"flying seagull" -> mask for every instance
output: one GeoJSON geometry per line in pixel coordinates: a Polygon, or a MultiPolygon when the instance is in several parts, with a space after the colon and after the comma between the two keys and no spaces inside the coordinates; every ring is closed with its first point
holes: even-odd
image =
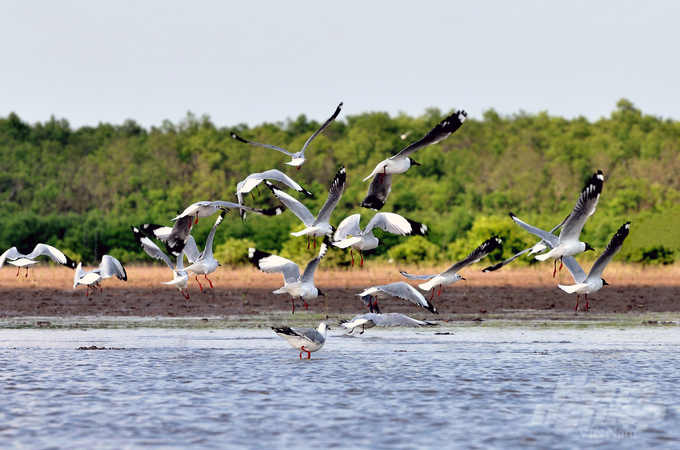
{"type": "Polygon", "coordinates": [[[412,327],[431,326],[436,325],[436,323],[427,321],[420,321],[398,313],[386,313],[382,314],[368,313],[367,314],[359,315],[350,320],[341,320],[340,325],[347,329],[351,329],[347,334],[351,334],[356,327],[361,327],[362,331],[358,334],[363,334],[365,329],[377,326],[388,327],[396,327],[400,326],[407,327],[412,327]]]}
{"type": "MultiPolygon", "coordinates": [[[[237,190],[236,194],[238,199],[238,204],[243,206],[243,194],[251,193],[253,197],[252,190],[257,188],[258,194],[260,194],[258,186],[266,180],[275,181],[282,183],[295,190],[313,198],[312,193],[303,188],[291,178],[278,170],[274,169],[263,172],[251,174],[245,179],[237,184],[237,190]]],[[[244,221],[246,218],[246,213],[245,209],[239,209],[240,216],[244,221]]]]}
{"type": "Polygon", "coordinates": [[[578,309],[580,294],[585,294],[586,304],[585,311],[588,311],[588,295],[598,291],[604,286],[608,284],[601,276],[606,267],[621,249],[624,241],[629,234],[630,222],[627,222],[616,232],[601,255],[596,261],[587,275],[583,270],[575,259],[571,256],[564,258],[564,264],[572,275],[575,285],[558,285],[559,288],[570,294],[577,293],[577,300],[575,310],[578,309]]]}
{"type": "Polygon", "coordinates": [[[400,273],[405,277],[412,280],[431,280],[427,282],[420,284],[419,288],[426,291],[432,290],[431,300],[434,295],[434,288],[439,285],[438,297],[441,293],[442,286],[447,286],[455,283],[460,280],[466,280],[458,274],[461,269],[482,259],[501,246],[502,239],[494,236],[487,240],[474,250],[464,259],[454,264],[445,271],[439,274],[429,275],[412,275],[400,269],[400,273]]]}
{"type": "Polygon", "coordinates": [[[366,289],[361,293],[357,295],[367,307],[371,313],[381,314],[378,303],[378,299],[385,299],[395,297],[407,300],[417,305],[425,308],[435,314],[438,314],[436,308],[416,289],[404,282],[397,282],[386,285],[373,287],[366,289]]]}
{"type": "Polygon", "coordinates": [[[76,263],[55,247],[45,244],[39,243],[34,248],[32,252],[26,255],[19,253],[15,246],[9,249],[0,256],[0,269],[4,265],[5,261],[17,267],[17,272],[16,276],[18,276],[21,268],[25,266],[26,270],[25,278],[28,276],[28,269],[39,262],[34,259],[43,255],[47,256],[57,263],[68,267],[72,269],[76,268],[76,263]]]}
{"type": "Polygon", "coordinates": [[[255,146],[263,147],[273,149],[290,156],[293,159],[285,164],[295,166],[299,170],[301,166],[305,161],[304,152],[317,135],[329,126],[337,117],[342,109],[343,103],[341,102],[336,109],[332,116],[307,140],[302,149],[302,150],[296,153],[292,153],[282,148],[277,146],[253,142],[242,138],[232,132],[230,134],[232,138],[238,141],[255,146]]]}
{"type": "Polygon", "coordinates": [[[327,323],[321,322],[317,330],[306,328],[272,327],[276,334],[283,338],[294,348],[300,351],[300,359],[302,359],[302,353],[306,351],[308,360],[311,356],[311,352],[315,352],[319,350],[323,347],[327,336],[327,332],[330,328],[327,323]]]}
{"type": "Polygon", "coordinates": [[[290,233],[294,236],[308,235],[308,243],[307,248],[309,248],[310,235],[314,238],[314,248],[316,245],[316,237],[330,236],[333,232],[333,228],[330,224],[330,219],[331,215],[341,198],[345,188],[346,182],[346,172],[343,166],[336,174],[329,190],[328,198],[319,212],[317,217],[315,218],[306,206],[288,194],[275,187],[269,182],[265,181],[266,185],[270,188],[276,197],[303,222],[306,228],[302,231],[290,233]]]}
{"type": "Polygon", "coordinates": [[[594,213],[602,191],[604,178],[602,171],[598,170],[591,178],[579,196],[575,206],[562,227],[559,237],[555,243],[553,234],[527,224],[518,219],[510,210],[509,216],[519,225],[527,231],[546,241],[554,242],[550,251],[544,254],[534,257],[541,262],[550,258],[554,258],[554,278],[557,270],[556,262],[560,259],[560,271],[562,267],[564,257],[571,256],[589,250],[594,250],[589,244],[579,241],[582,229],[587,219],[594,213]]]}
{"type": "Polygon", "coordinates": [[[361,257],[361,261],[360,265],[363,266],[363,256],[362,251],[374,250],[379,245],[385,245],[382,241],[374,236],[373,229],[378,228],[390,233],[409,236],[416,235],[426,235],[428,229],[426,225],[405,218],[397,214],[391,213],[377,213],[369,222],[363,230],[360,227],[360,214],[355,214],[348,217],[342,221],[335,232],[333,245],[342,248],[351,247],[351,253],[352,267],[354,264],[353,249],[358,249],[361,257]]]}
{"type": "Polygon", "coordinates": [[[447,138],[459,128],[466,121],[467,112],[460,110],[455,113],[447,117],[427,133],[424,137],[408,146],[395,155],[379,163],[370,174],[363,181],[373,178],[369,186],[367,195],[361,203],[362,207],[378,211],[384,206],[391,190],[391,181],[392,175],[403,173],[407,171],[412,165],[421,165],[408,156],[419,150],[437,143],[447,138]]]}
{"type": "Polygon", "coordinates": [[[109,255],[104,255],[100,264],[99,267],[90,271],[85,271],[82,267],[82,263],[79,263],[75,271],[73,288],[75,289],[79,285],[87,285],[86,296],[89,296],[89,290],[90,286],[98,286],[103,293],[100,283],[103,279],[114,276],[120,280],[127,281],[127,275],[125,270],[121,263],[115,258],[109,255]]]}
{"type": "Polygon", "coordinates": [[[292,299],[292,313],[295,313],[295,300],[298,299],[302,301],[306,309],[308,309],[307,300],[311,300],[315,299],[320,295],[326,297],[314,284],[314,274],[321,260],[325,255],[330,244],[329,238],[325,237],[320,249],[318,256],[309,262],[302,275],[300,275],[300,267],[296,264],[288,259],[252,248],[249,249],[249,258],[250,262],[262,271],[268,273],[282,273],[284,278],[284,286],[272,293],[277,294],[289,294],[292,299]]]}

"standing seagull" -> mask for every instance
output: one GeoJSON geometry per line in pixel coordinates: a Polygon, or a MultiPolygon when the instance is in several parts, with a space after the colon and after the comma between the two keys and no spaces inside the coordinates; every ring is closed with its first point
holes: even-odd
{"type": "Polygon", "coordinates": [[[276,334],[283,338],[294,348],[300,351],[300,359],[302,359],[302,352],[307,352],[307,359],[311,358],[311,352],[315,352],[319,350],[323,347],[327,336],[327,332],[330,328],[327,323],[321,322],[317,330],[306,328],[272,327],[276,334]]]}
{"type": "Polygon", "coordinates": [[[314,237],[314,248],[316,245],[316,237],[330,236],[333,232],[333,228],[330,224],[330,216],[340,200],[345,188],[346,180],[346,172],[343,166],[336,174],[329,190],[328,198],[319,212],[316,219],[312,214],[303,204],[288,194],[275,187],[270,182],[265,182],[279,200],[303,222],[306,227],[303,231],[291,233],[294,236],[308,235],[308,249],[309,245],[310,236],[314,237]]]}
{"type": "MultiPolygon", "coordinates": [[[[238,199],[238,204],[243,206],[243,194],[251,193],[252,197],[252,189],[257,188],[259,196],[259,190],[258,185],[267,180],[277,181],[286,185],[293,189],[310,197],[314,197],[312,193],[303,188],[291,178],[278,170],[274,169],[259,173],[255,173],[250,175],[245,179],[237,184],[237,190],[236,194],[238,199]]],[[[240,217],[245,221],[246,217],[246,213],[245,209],[239,209],[240,217]]]]}
{"type": "Polygon", "coordinates": [[[466,280],[458,274],[461,269],[482,259],[501,246],[502,240],[498,237],[492,237],[483,243],[469,254],[466,258],[454,264],[448,269],[440,274],[430,275],[411,275],[400,269],[400,273],[405,277],[412,280],[431,280],[418,286],[425,291],[432,290],[431,300],[434,295],[434,288],[439,285],[438,297],[441,293],[442,286],[453,284],[460,280],[466,280]]]}
{"type": "Polygon", "coordinates": [[[50,257],[54,262],[68,267],[72,269],[76,268],[76,263],[55,247],[45,244],[39,243],[34,248],[32,252],[27,255],[23,255],[17,251],[16,247],[12,247],[0,255],[0,269],[4,265],[5,261],[17,267],[17,272],[16,276],[18,276],[21,268],[25,266],[26,270],[25,278],[28,276],[28,269],[38,263],[35,259],[39,256],[44,255],[50,257]]]}
{"type": "Polygon", "coordinates": [[[425,308],[435,314],[439,314],[436,309],[423,295],[410,285],[404,282],[397,282],[386,285],[373,287],[366,289],[361,293],[357,295],[367,307],[371,313],[381,314],[378,304],[378,300],[395,297],[407,300],[417,305],[425,308]]]}
{"type": "Polygon", "coordinates": [[[103,293],[100,283],[103,279],[114,276],[123,281],[127,281],[127,275],[125,270],[121,263],[115,258],[109,255],[104,255],[98,268],[88,271],[82,270],[82,263],[79,263],[76,269],[73,288],[75,289],[80,284],[87,285],[86,296],[89,296],[89,286],[98,286],[103,293]]]}
{"type": "Polygon", "coordinates": [[[314,274],[321,260],[325,255],[330,244],[329,238],[325,237],[323,242],[320,247],[320,251],[317,257],[310,261],[305,269],[304,273],[300,276],[300,269],[298,265],[288,259],[258,250],[254,248],[249,248],[249,258],[250,262],[262,271],[268,273],[282,273],[284,277],[284,287],[272,292],[275,294],[283,294],[288,293],[292,299],[292,312],[294,315],[295,307],[295,300],[299,299],[303,302],[305,309],[309,309],[306,301],[315,299],[320,295],[326,297],[314,284],[314,274]]]}
{"type": "MultiPolygon", "coordinates": [[[[602,171],[598,170],[591,178],[579,196],[574,208],[564,223],[558,239],[549,252],[535,257],[538,261],[543,261],[549,258],[554,258],[554,267],[553,278],[557,271],[556,263],[559,258],[561,271],[564,257],[571,256],[589,250],[594,250],[589,244],[579,241],[580,235],[587,219],[594,213],[602,191],[604,178],[602,171]]],[[[519,225],[527,231],[546,241],[554,241],[554,235],[527,224],[517,219],[513,213],[509,212],[512,219],[519,225]]]]}
{"type": "Polygon", "coordinates": [[[362,207],[378,211],[384,206],[391,190],[391,179],[392,175],[403,173],[407,171],[412,165],[421,165],[408,156],[416,151],[444,140],[457,130],[466,121],[467,112],[460,110],[455,113],[447,117],[427,133],[424,137],[408,146],[395,155],[379,163],[371,173],[362,181],[365,181],[372,177],[373,179],[369,187],[367,195],[361,203],[362,207]]]}
{"type": "Polygon", "coordinates": [[[356,327],[361,327],[362,331],[358,334],[363,334],[365,329],[377,326],[388,327],[396,327],[401,326],[410,327],[433,326],[437,324],[433,322],[420,321],[398,313],[387,313],[383,314],[367,313],[368,314],[358,315],[349,321],[345,320],[340,320],[340,325],[347,329],[351,329],[347,334],[351,334],[356,327]]]}
{"type": "Polygon", "coordinates": [[[360,227],[360,214],[355,214],[348,217],[342,221],[335,232],[333,245],[342,248],[351,247],[351,265],[354,265],[353,249],[357,249],[361,257],[361,261],[360,265],[363,266],[363,256],[362,251],[374,250],[379,245],[385,245],[382,241],[373,235],[373,228],[379,228],[390,233],[409,236],[416,235],[426,235],[428,229],[426,225],[405,218],[397,214],[391,213],[377,213],[369,222],[363,230],[360,227]]]}
{"type": "Polygon", "coordinates": [[[333,114],[305,143],[301,151],[296,153],[292,153],[282,148],[277,146],[252,142],[242,138],[232,132],[230,134],[232,138],[238,141],[255,146],[263,147],[273,149],[290,156],[293,159],[285,164],[295,166],[299,170],[301,166],[305,161],[304,153],[307,148],[315,137],[330,125],[336,118],[342,109],[343,103],[341,102],[338,106],[333,114]]]}
{"type": "Polygon", "coordinates": [[[564,258],[564,264],[572,275],[575,283],[574,285],[558,285],[559,288],[570,294],[577,293],[577,302],[574,310],[578,309],[580,294],[585,294],[586,304],[585,311],[588,311],[588,294],[599,291],[602,287],[608,284],[601,276],[606,267],[617,253],[621,250],[624,241],[629,234],[630,222],[627,222],[617,231],[608,244],[604,251],[596,261],[587,275],[583,270],[575,259],[571,256],[564,258]]]}

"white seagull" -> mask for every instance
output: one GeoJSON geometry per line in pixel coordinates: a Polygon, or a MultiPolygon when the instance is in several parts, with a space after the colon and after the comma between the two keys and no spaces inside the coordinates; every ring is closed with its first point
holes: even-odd
{"type": "Polygon", "coordinates": [[[564,258],[564,264],[571,274],[576,284],[572,285],[558,285],[559,288],[570,294],[577,293],[577,300],[575,310],[578,309],[580,294],[585,294],[586,304],[585,311],[588,311],[588,295],[598,291],[604,286],[609,284],[601,277],[606,267],[621,249],[624,241],[629,234],[630,222],[627,222],[616,232],[601,255],[596,261],[587,275],[575,259],[572,256],[564,258]]]}
{"type": "MultiPolygon", "coordinates": [[[[595,211],[602,191],[604,178],[602,171],[598,170],[591,178],[579,196],[575,206],[562,227],[561,233],[549,252],[535,257],[538,261],[544,261],[550,258],[554,258],[554,267],[553,278],[557,270],[556,262],[560,259],[560,271],[563,264],[563,258],[589,250],[594,250],[590,245],[579,240],[581,232],[586,221],[595,211]]],[[[518,220],[513,213],[509,212],[512,219],[519,225],[527,231],[546,241],[554,241],[554,235],[518,220]]]]}
{"type": "Polygon", "coordinates": [[[277,294],[289,294],[292,299],[292,311],[294,314],[295,308],[295,300],[298,299],[302,301],[306,309],[308,309],[307,300],[311,300],[315,299],[320,295],[326,297],[314,284],[314,278],[315,272],[321,260],[325,255],[330,244],[329,238],[325,237],[320,249],[318,256],[309,262],[302,275],[300,275],[300,269],[298,265],[288,259],[252,248],[249,249],[249,258],[250,262],[262,271],[268,273],[282,273],[284,278],[284,286],[272,293],[277,294]]]}
{"type": "Polygon", "coordinates": [[[330,328],[327,323],[321,322],[317,330],[306,328],[272,327],[276,334],[283,338],[294,348],[300,351],[300,359],[302,359],[302,352],[307,352],[307,359],[311,358],[311,352],[315,352],[321,349],[324,345],[327,336],[327,332],[330,328]]]}
{"type": "MultiPolygon", "coordinates": [[[[236,194],[238,199],[238,204],[243,206],[243,194],[251,193],[251,195],[254,199],[252,192],[253,189],[257,189],[259,196],[260,192],[258,186],[266,180],[275,181],[282,183],[293,189],[310,197],[314,197],[312,193],[303,188],[291,178],[278,170],[274,169],[263,172],[251,174],[245,179],[237,184],[237,190],[236,194]]],[[[246,213],[245,209],[239,209],[240,216],[244,221],[246,218],[246,213]]]]}
{"type": "Polygon", "coordinates": [[[198,279],[198,275],[204,275],[204,278],[209,282],[210,287],[214,289],[212,282],[207,276],[215,271],[220,264],[214,257],[212,249],[215,232],[226,215],[226,211],[223,211],[218,217],[206,240],[206,243],[204,249],[194,261],[194,262],[185,269],[188,272],[193,272],[196,280],[202,293],[204,292],[201,284],[198,279]]]}
{"type": "Polygon", "coordinates": [[[382,314],[368,313],[362,315],[358,315],[349,321],[345,320],[340,320],[340,325],[347,329],[351,329],[347,334],[351,334],[356,327],[361,327],[362,331],[358,334],[363,334],[365,329],[372,328],[376,326],[391,327],[399,327],[397,326],[410,327],[433,326],[437,323],[426,321],[420,321],[398,313],[386,313],[382,314]]]}
{"type": "Polygon", "coordinates": [[[343,166],[336,174],[329,190],[328,198],[319,212],[316,219],[306,206],[288,194],[274,187],[271,183],[264,181],[278,199],[303,222],[306,228],[302,231],[290,233],[294,236],[308,235],[308,249],[309,245],[310,236],[314,237],[314,248],[316,245],[316,237],[330,236],[333,232],[333,228],[330,224],[331,215],[340,200],[345,188],[346,182],[346,171],[343,166]]]}
{"type": "Polygon", "coordinates": [[[21,268],[25,266],[26,270],[25,278],[28,276],[28,269],[39,262],[34,259],[42,255],[47,256],[57,263],[68,267],[72,269],[76,268],[76,263],[55,247],[45,244],[39,243],[34,248],[32,252],[26,255],[19,253],[15,246],[9,249],[0,256],[0,270],[6,261],[17,267],[17,272],[16,276],[18,276],[21,268]]]}
{"type": "Polygon", "coordinates": [[[387,159],[380,162],[369,175],[363,181],[373,178],[369,186],[367,195],[361,203],[362,207],[378,211],[384,206],[391,190],[391,181],[392,175],[404,173],[413,165],[421,165],[409,157],[412,153],[428,146],[433,145],[445,139],[457,130],[466,121],[467,112],[460,110],[455,113],[447,117],[427,133],[424,137],[408,146],[395,155],[387,159]]]}
{"type": "Polygon", "coordinates": [[[397,282],[386,285],[373,287],[366,289],[361,294],[356,294],[368,308],[371,313],[381,314],[378,303],[378,299],[385,299],[395,297],[407,300],[417,305],[427,309],[433,313],[438,314],[436,308],[417,290],[405,282],[397,282]]]}
{"type": "Polygon", "coordinates": [[[185,299],[189,299],[189,295],[187,286],[189,277],[183,266],[184,251],[183,250],[177,258],[177,265],[173,264],[172,260],[148,237],[143,234],[140,230],[133,226],[130,226],[137,242],[148,255],[155,259],[164,261],[173,272],[174,277],[172,281],[161,283],[168,285],[173,285],[181,292],[185,299]]]}
{"type": "Polygon", "coordinates": [[[253,142],[242,138],[232,132],[230,134],[232,138],[238,141],[255,146],[263,147],[273,149],[290,156],[293,159],[285,164],[294,166],[299,170],[301,166],[305,161],[304,152],[316,136],[329,126],[336,118],[342,109],[343,103],[341,102],[338,106],[333,114],[305,143],[301,151],[294,153],[289,152],[289,151],[277,146],[253,142]]]}
{"type": "Polygon", "coordinates": [[[419,288],[426,291],[432,290],[431,300],[434,295],[434,288],[439,285],[438,297],[441,293],[442,286],[447,286],[455,283],[460,280],[466,280],[457,273],[465,267],[482,259],[501,246],[502,239],[498,237],[491,237],[474,250],[464,259],[454,264],[445,271],[439,274],[429,275],[412,275],[400,269],[399,272],[405,277],[412,280],[431,280],[427,282],[420,284],[419,288]]]}
{"type": "Polygon", "coordinates": [[[89,286],[98,286],[103,293],[100,283],[103,279],[114,276],[120,280],[127,281],[127,275],[125,270],[121,263],[115,258],[109,255],[104,255],[98,268],[88,271],[82,270],[82,263],[79,263],[75,271],[73,288],[75,289],[79,285],[87,285],[86,296],[89,296],[89,286]]]}
{"type": "Polygon", "coordinates": [[[333,245],[342,248],[351,247],[351,265],[354,265],[353,249],[357,249],[361,257],[361,261],[360,265],[363,266],[363,256],[362,251],[374,250],[379,245],[385,245],[380,239],[375,237],[373,233],[373,228],[379,228],[387,232],[399,235],[411,236],[414,235],[426,235],[428,229],[426,225],[416,222],[393,213],[377,213],[369,222],[363,230],[360,227],[361,214],[355,214],[348,217],[342,221],[335,232],[333,245]]]}

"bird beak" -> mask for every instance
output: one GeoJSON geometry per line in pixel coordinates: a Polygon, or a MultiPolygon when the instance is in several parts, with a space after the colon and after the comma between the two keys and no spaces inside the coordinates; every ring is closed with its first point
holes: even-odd
{"type": "Polygon", "coordinates": [[[317,288],[318,294],[318,295],[326,297],[326,296],[322,291],[317,288]]]}
{"type": "Polygon", "coordinates": [[[467,281],[465,278],[461,277],[461,280],[467,281]]]}
{"type": "Polygon", "coordinates": [[[421,164],[415,161],[412,161],[412,165],[421,166],[421,164]]]}
{"type": "Polygon", "coordinates": [[[218,266],[222,267],[221,266],[221,265],[218,261],[218,266]]]}

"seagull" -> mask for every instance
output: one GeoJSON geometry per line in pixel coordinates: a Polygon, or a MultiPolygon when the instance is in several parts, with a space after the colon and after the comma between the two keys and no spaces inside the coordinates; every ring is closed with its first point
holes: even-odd
{"type": "Polygon", "coordinates": [[[564,258],[564,264],[571,274],[576,284],[572,285],[558,285],[559,288],[570,294],[577,293],[577,300],[575,310],[578,310],[580,294],[585,294],[586,304],[585,311],[588,311],[588,294],[599,291],[604,285],[609,285],[601,276],[606,267],[621,249],[624,241],[629,233],[630,221],[621,226],[612,238],[601,255],[596,261],[587,275],[575,259],[571,256],[564,258]]]}
{"type": "Polygon", "coordinates": [[[183,266],[184,249],[177,258],[177,265],[173,264],[169,256],[164,253],[152,240],[134,226],[130,226],[137,242],[148,255],[155,259],[164,261],[173,272],[174,278],[172,281],[163,283],[161,284],[174,285],[182,293],[185,299],[189,299],[188,286],[188,274],[183,266]]]}
{"type": "MultiPolygon", "coordinates": [[[[571,256],[589,250],[594,250],[588,243],[580,242],[579,237],[587,219],[594,213],[602,191],[604,178],[602,171],[598,170],[591,178],[581,193],[574,208],[563,225],[558,240],[553,245],[549,252],[535,257],[538,261],[544,261],[550,258],[554,258],[554,267],[553,278],[557,270],[556,262],[560,260],[560,270],[562,269],[564,257],[571,256]]],[[[509,215],[515,222],[527,231],[537,236],[547,242],[549,240],[554,242],[553,235],[516,219],[515,215],[510,210],[509,215]]]]}
{"type": "Polygon", "coordinates": [[[410,301],[415,304],[423,307],[435,314],[439,314],[436,309],[421,293],[411,286],[404,282],[397,282],[386,285],[373,287],[366,289],[361,293],[357,295],[367,307],[371,313],[381,314],[378,304],[378,300],[387,298],[396,297],[410,301]]]}
{"type": "Polygon", "coordinates": [[[466,121],[467,112],[460,110],[455,113],[447,117],[427,133],[424,137],[408,146],[395,155],[379,163],[370,174],[363,181],[373,177],[369,187],[367,195],[360,205],[366,208],[378,211],[384,206],[391,190],[391,179],[392,175],[403,173],[407,171],[412,165],[421,165],[408,156],[415,152],[428,146],[433,145],[447,138],[459,128],[466,121]]]}
{"type": "Polygon", "coordinates": [[[321,322],[317,330],[306,328],[271,327],[277,335],[283,338],[294,348],[300,351],[300,359],[302,359],[302,353],[306,351],[308,360],[311,356],[311,352],[316,352],[322,348],[326,340],[327,332],[330,328],[327,323],[321,322]]]}
{"type": "Polygon", "coordinates": [[[296,264],[288,259],[252,248],[249,248],[249,258],[250,262],[262,271],[268,273],[282,273],[284,277],[284,287],[272,292],[275,294],[283,294],[288,293],[292,299],[292,312],[294,315],[295,309],[295,299],[299,299],[303,302],[305,309],[309,309],[306,301],[315,299],[320,295],[325,297],[324,293],[314,286],[314,274],[321,260],[325,255],[330,245],[330,239],[326,236],[320,247],[320,251],[317,257],[309,262],[302,275],[300,275],[300,267],[296,264]]]}
{"type": "Polygon", "coordinates": [[[280,190],[267,181],[265,183],[279,200],[303,222],[306,227],[303,231],[291,233],[294,236],[308,235],[308,244],[307,248],[309,248],[309,237],[313,235],[315,248],[316,244],[316,236],[330,236],[333,231],[333,227],[329,223],[331,215],[340,200],[345,188],[346,182],[346,171],[343,166],[336,174],[329,190],[329,194],[325,203],[319,212],[316,219],[312,214],[303,204],[288,194],[280,190]]]}
{"type": "MultiPolygon", "coordinates": [[[[312,193],[303,188],[291,178],[278,170],[274,169],[263,172],[251,174],[245,179],[237,184],[237,196],[239,205],[243,205],[243,194],[251,193],[254,199],[251,190],[257,188],[258,192],[258,196],[260,194],[258,185],[267,180],[277,181],[286,185],[293,189],[310,197],[314,196],[312,193]]],[[[243,209],[239,209],[242,220],[246,220],[246,211],[243,209]]]]}
{"type": "Polygon", "coordinates": [[[355,214],[348,217],[342,221],[335,232],[333,245],[342,248],[351,247],[352,267],[354,264],[353,249],[358,249],[361,257],[361,261],[360,265],[363,266],[363,256],[362,251],[374,250],[378,245],[385,245],[381,240],[373,235],[373,228],[379,228],[390,233],[409,236],[414,235],[426,235],[428,229],[426,225],[405,218],[397,214],[391,213],[377,213],[369,222],[363,230],[360,227],[360,214],[355,214]]]}
{"type": "Polygon", "coordinates": [[[28,269],[38,263],[35,259],[39,256],[44,255],[50,257],[54,262],[68,267],[72,269],[76,268],[76,263],[55,247],[45,244],[39,243],[34,248],[32,252],[27,255],[22,254],[17,251],[16,247],[12,247],[0,255],[0,269],[4,265],[5,261],[17,267],[17,272],[16,276],[18,276],[21,268],[25,266],[26,270],[25,278],[28,276],[28,269]]]}
{"type": "Polygon", "coordinates": [[[464,259],[454,264],[445,271],[439,274],[431,275],[411,275],[400,269],[399,272],[405,277],[412,280],[431,280],[421,284],[417,287],[425,291],[432,289],[432,294],[429,300],[433,299],[435,286],[439,285],[438,297],[441,293],[442,286],[447,286],[455,283],[460,280],[466,280],[458,274],[461,269],[482,259],[501,246],[502,239],[495,236],[487,240],[474,250],[464,259]]]}
{"type": "Polygon", "coordinates": [[[293,159],[285,164],[294,166],[299,170],[301,166],[305,161],[304,153],[307,148],[315,137],[330,125],[336,118],[342,109],[343,103],[341,102],[336,109],[332,116],[307,140],[302,149],[302,150],[296,153],[292,153],[280,147],[272,145],[257,143],[244,139],[232,132],[230,134],[232,138],[238,141],[255,146],[263,147],[273,149],[290,156],[293,159]]]}
{"type": "Polygon", "coordinates": [[[218,217],[207,238],[204,249],[193,263],[185,269],[188,273],[190,271],[194,273],[197,282],[202,293],[204,292],[201,284],[198,279],[198,275],[204,275],[204,278],[209,282],[210,287],[214,289],[212,282],[207,276],[215,271],[220,264],[214,257],[212,251],[213,241],[216,230],[226,215],[226,211],[223,211],[218,217]]]}
{"type": "Polygon", "coordinates": [[[361,327],[362,331],[358,334],[363,334],[366,328],[372,328],[376,326],[382,326],[386,327],[391,326],[404,326],[409,327],[432,326],[436,325],[436,323],[427,321],[420,321],[398,313],[387,313],[383,314],[367,313],[368,314],[358,315],[349,321],[345,320],[340,320],[340,325],[350,330],[347,334],[351,334],[356,327],[361,327]]]}
{"type": "MultiPolygon", "coordinates": [[[[532,246],[517,253],[508,259],[496,264],[483,269],[484,274],[485,273],[497,270],[506,265],[510,263],[520,256],[529,252],[528,256],[536,253],[540,253],[550,247],[542,238],[540,241],[532,246]]],[[[569,216],[567,216],[561,223],[552,229],[551,229],[549,233],[552,234],[558,229],[562,226],[569,216]]],[[[557,236],[554,237],[557,239],[557,236]]]]}
{"type": "Polygon", "coordinates": [[[125,270],[121,263],[115,258],[109,255],[104,255],[98,268],[88,271],[82,270],[82,263],[79,263],[75,272],[73,289],[76,289],[77,286],[81,284],[87,286],[86,296],[89,296],[89,290],[90,286],[98,286],[103,293],[100,283],[103,279],[114,276],[123,281],[127,281],[127,275],[125,270]]]}

